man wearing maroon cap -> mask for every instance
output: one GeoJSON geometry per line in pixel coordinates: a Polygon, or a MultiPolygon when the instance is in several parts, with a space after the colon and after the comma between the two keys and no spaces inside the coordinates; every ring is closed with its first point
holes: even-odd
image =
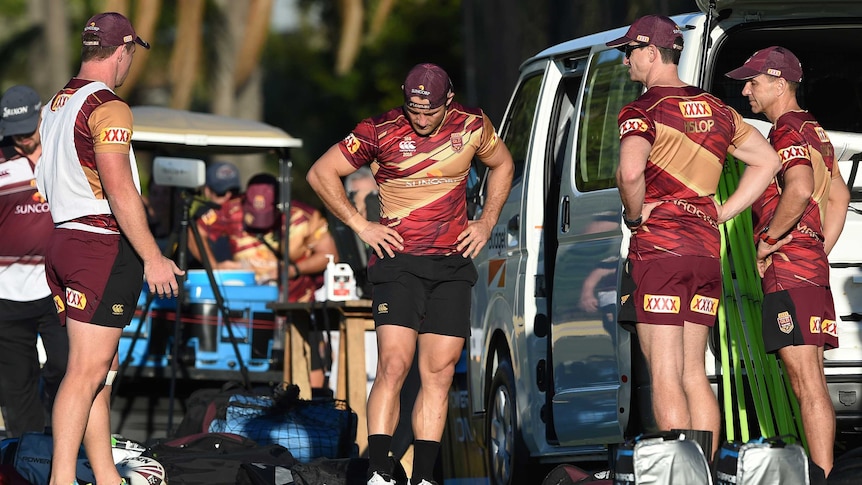
{"type": "Polygon", "coordinates": [[[652,410],[660,430],[695,430],[709,461],[718,445],[720,417],[717,401],[705,374],[704,360],[708,335],[715,322],[721,290],[719,224],[741,212],[761,194],[778,169],[778,158],[764,138],[735,111],[702,89],[684,84],[678,76],[677,65],[684,45],[681,29],[668,17],[649,15],[636,20],[623,36],[606,44],[624,51],[624,64],[630,68],[630,78],[645,85],[646,91],[638,99],[623,107],[619,114],[620,160],[616,176],[624,209],[623,220],[632,233],[622,281],[619,323],[634,326],[646,361],[652,387],[652,410]],[[721,206],[714,199],[716,189],[728,152],[748,165],[735,193],[721,206]]]}
{"type": "Polygon", "coordinates": [[[801,64],[795,55],[784,47],[774,46],[757,51],[740,67],[726,74],[730,78],[746,81],[741,94],[748,97],[753,113],[763,113],[773,124],[768,138],[779,155],[782,165],[778,175],[752,207],[758,270],[761,276],[764,295],[762,310],[762,331],[766,352],[776,352],[784,362],[794,392],[798,399],[811,459],[828,475],[832,468],[835,431],[835,416],[824,373],[824,350],[838,347],[835,313],[829,282],[829,265],[827,257],[843,229],[850,195],[834,158],[834,149],[826,133],[813,116],[798,105],[796,94],[803,75],[801,64]]]}
{"type": "Polygon", "coordinates": [[[388,454],[399,415],[399,394],[417,349],[421,387],[413,409],[414,457],[412,485],[434,485],[432,474],[446,418],[448,391],[469,330],[471,287],[478,276],[471,259],[484,247],[510,190],[513,171],[512,157],[487,116],[479,108],[467,108],[454,101],[453,87],[445,70],[434,64],[418,64],[408,74],[403,85],[404,105],[359,123],[342,142],[331,147],[311,168],[306,178],[330,210],[356,232],[375,252],[369,260],[368,279],[373,285],[373,310],[379,349],[377,373],[368,401],[369,485],[394,485],[388,454]],[[379,187],[380,221],[367,221],[349,201],[339,178],[369,164],[379,187]],[[485,205],[479,220],[468,221],[466,206],[466,181],[474,155],[491,169],[485,205]]]}
{"type": "Polygon", "coordinates": [[[162,296],[176,296],[178,287],[175,275],[183,274],[172,261],[164,257],[149,229],[134,157],[131,147],[132,115],[128,105],[112,91],[123,83],[130,69],[136,46],[150,47],[137,36],[128,19],[116,12],[96,15],[87,22],[82,33],[82,62],[79,72],[43,107],[41,128],[42,158],[35,171],[39,189],[47,198],[55,227],[49,240],[45,260],[48,282],[61,323],[66,325],[69,341],[69,356],[66,374],[56,397],[53,417],[54,441],[50,485],[74,484],[78,453],[82,441],[98,484],[112,485],[121,483],[110,448],[110,394],[118,366],[117,349],[122,330],[132,320],[144,275],[151,291],[162,296]]]}

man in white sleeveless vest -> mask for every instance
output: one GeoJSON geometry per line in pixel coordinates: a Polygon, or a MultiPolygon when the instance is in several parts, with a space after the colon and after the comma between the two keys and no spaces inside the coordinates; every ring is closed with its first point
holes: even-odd
{"type": "Polygon", "coordinates": [[[164,297],[178,294],[176,275],[183,274],[173,262],[163,256],[148,227],[134,156],[131,149],[132,115],[129,106],[112,91],[122,84],[129,72],[137,44],[148,49],[149,45],[138,37],[128,19],[115,12],[97,14],[88,21],[82,32],[82,63],[79,73],[66,84],[42,110],[41,135],[44,153],[35,173],[39,189],[47,197],[55,227],[45,256],[48,280],[60,320],[67,328],[70,348],[67,371],[56,398],[53,416],[54,446],[50,485],[75,485],[76,458],[82,441],[97,483],[109,485],[122,483],[110,451],[110,389],[118,368],[117,349],[122,330],[132,319],[145,274],[150,291],[164,297]]]}

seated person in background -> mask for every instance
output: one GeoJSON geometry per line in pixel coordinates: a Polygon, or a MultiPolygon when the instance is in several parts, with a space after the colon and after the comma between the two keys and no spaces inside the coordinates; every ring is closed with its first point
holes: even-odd
{"type": "MultiPolygon", "coordinates": [[[[239,187],[238,170],[231,164],[221,162],[208,167],[205,193],[212,202],[222,204],[219,209],[211,208],[198,219],[197,224],[202,237],[210,244],[226,239],[230,256],[220,260],[215,250],[204,249],[215,269],[253,269],[257,284],[279,284],[279,262],[283,254],[281,247],[281,228],[283,216],[276,206],[279,192],[279,183],[273,175],[265,173],[255,175],[248,181],[246,195],[233,197],[228,187],[239,187]]],[[[289,260],[283,267],[288,277],[288,302],[308,302],[314,300],[314,291],[323,284],[323,274],[328,262],[327,254],[332,254],[338,261],[338,254],[324,217],[313,207],[298,201],[291,201],[288,249],[289,260]]],[[[323,387],[325,380],[322,351],[325,347],[321,332],[311,332],[309,343],[311,347],[311,387],[323,387]]],[[[195,257],[199,257],[200,251],[190,240],[189,247],[195,257]]]]}
{"type": "MultiPolygon", "coordinates": [[[[221,268],[219,263],[228,262],[232,259],[228,235],[237,227],[242,230],[242,201],[240,187],[239,171],[234,164],[227,162],[215,162],[208,166],[206,172],[206,180],[202,195],[211,203],[204,207],[196,219],[196,225],[202,239],[207,243],[203,249],[206,256],[214,269],[237,269],[228,263],[231,268],[221,268]]],[[[199,261],[204,262],[203,256],[192,234],[188,235],[188,248],[192,256],[199,261]]]]}

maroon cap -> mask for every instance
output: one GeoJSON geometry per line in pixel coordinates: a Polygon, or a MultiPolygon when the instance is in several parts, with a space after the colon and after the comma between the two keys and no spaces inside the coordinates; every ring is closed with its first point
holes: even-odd
{"type": "Polygon", "coordinates": [[[409,107],[421,109],[434,109],[445,104],[448,93],[452,91],[452,85],[448,74],[439,65],[428,63],[424,63],[417,65],[411,69],[406,78],[403,87],[405,102],[409,107]],[[429,104],[419,104],[411,102],[411,97],[417,97],[428,100],[429,104]]]}
{"type": "Polygon", "coordinates": [[[606,43],[607,47],[619,47],[630,42],[636,42],[655,45],[659,47],[683,50],[682,39],[682,31],[671,19],[665,16],[653,15],[647,15],[637,19],[629,28],[625,35],[617,39],[606,43]]]}
{"type": "Polygon", "coordinates": [[[802,82],[802,68],[801,63],[798,59],[791,51],[779,46],[773,46],[755,52],[741,67],[727,73],[726,76],[738,80],[748,80],[760,74],[765,74],[777,77],[782,77],[789,81],[796,82],[802,82]]]}
{"type": "Polygon", "coordinates": [[[88,34],[95,36],[95,40],[92,39],[83,41],[83,45],[92,46],[103,46],[107,47],[120,46],[133,41],[147,49],[151,48],[149,44],[137,36],[130,22],[126,17],[119,13],[113,12],[106,12],[91,17],[87,22],[82,33],[82,38],[88,34]]]}

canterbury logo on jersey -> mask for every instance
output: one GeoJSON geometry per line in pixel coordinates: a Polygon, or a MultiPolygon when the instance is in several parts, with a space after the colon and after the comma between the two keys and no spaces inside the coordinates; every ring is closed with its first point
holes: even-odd
{"type": "Polygon", "coordinates": [[[101,143],[118,144],[128,144],[130,141],[132,131],[126,128],[110,127],[103,130],[102,131],[99,138],[101,143]]]}
{"type": "Polygon", "coordinates": [[[352,132],[351,134],[344,138],[343,142],[349,153],[352,154],[356,153],[360,147],[360,142],[352,132]]]}
{"type": "Polygon", "coordinates": [[[66,290],[66,303],[68,306],[82,310],[86,307],[87,303],[87,298],[82,292],[68,288],[66,290]]]}
{"type": "Polygon", "coordinates": [[[645,294],[644,297],[644,304],[643,308],[645,312],[660,313],[679,313],[680,309],[680,299],[678,296],[658,295],[645,294]]]}
{"type": "Polygon", "coordinates": [[[789,146],[791,147],[784,148],[778,151],[779,155],[781,159],[782,163],[795,159],[799,158],[803,159],[810,160],[809,152],[807,146],[789,146]]]}
{"type": "Polygon", "coordinates": [[[622,123],[619,128],[621,137],[631,132],[637,131],[642,132],[646,132],[648,129],[648,124],[642,119],[636,118],[627,120],[622,123]]]}
{"type": "Polygon", "coordinates": [[[704,101],[688,101],[686,102],[680,102],[679,106],[682,116],[686,118],[697,118],[712,117],[711,105],[704,101]]]}
{"type": "Polygon", "coordinates": [[[715,316],[717,313],[719,299],[708,297],[696,294],[691,301],[690,310],[694,312],[706,314],[715,316]]]}

